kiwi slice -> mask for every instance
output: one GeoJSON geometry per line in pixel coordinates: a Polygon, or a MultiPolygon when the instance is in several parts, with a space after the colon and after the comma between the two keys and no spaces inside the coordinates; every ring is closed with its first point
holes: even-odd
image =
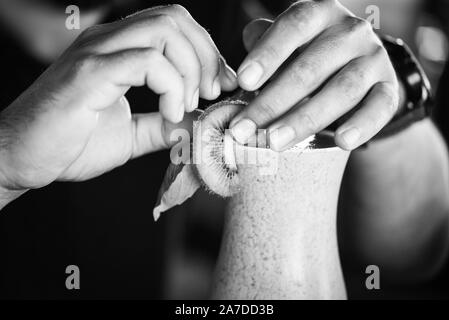
{"type": "Polygon", "coordinates": [[[205,111],[194,124],[193,131],[194,136],[193,147],[193,154],[194,166],[203,185],[210,191],[223,197],[227,197],[231,196],[237,192],[239,183],[238,172],[234,152],[234,141],[228,129],[229,124],[235,115],[240,112],[247,103],[240,100],[226,100],[217,103],[209,107],[205,111]]]}

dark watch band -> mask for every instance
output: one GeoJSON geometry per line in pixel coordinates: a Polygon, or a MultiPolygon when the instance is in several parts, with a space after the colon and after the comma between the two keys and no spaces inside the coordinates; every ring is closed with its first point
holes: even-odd
{"type": "Polygon", "coordinates": [[[415,122],[430,116],[431,111],[433,104],[430,83],[421,66],[409,47],[400,39],[396,39],[389,36],[381,36],[381,39],[390,57],[398,78],[404,87],[406,95],[404,104],[386,127],[379,132],[374,139],[387,137],[397,133],[403,130],[415,122]]]}

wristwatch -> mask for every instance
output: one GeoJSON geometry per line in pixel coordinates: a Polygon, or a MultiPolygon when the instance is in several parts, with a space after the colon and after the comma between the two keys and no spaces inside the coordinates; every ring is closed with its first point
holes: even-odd
{"type": "Polygon", "coordinates": [[[433,102],[430,83],[423,69],[409,47],[400,39],[396,39],[389,36],[380,36],[381,39],[389,55],[391,61],[396,72],[398,79],[402,84],[405,90],[406,97],[404,104],[393,118],[373,139],[385,138],[395,134],[403,130],[415,122],[430,116],[433,102]]]}

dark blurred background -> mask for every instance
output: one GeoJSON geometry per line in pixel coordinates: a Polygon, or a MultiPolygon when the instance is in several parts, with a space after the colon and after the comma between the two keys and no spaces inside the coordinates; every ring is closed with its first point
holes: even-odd
{"type": "MultiPolygon", "coordinates": [[[[64,299],[91,298],[151,298],[188,299],[207,298],[211,278],[220,243],[225,201],[200,191],[184,205],[170,210],[156,224],[153,220],[152,211],[160,184],[169,161],[168,152],[160,152],[134,160],[122,167],[93,180],[81,183],[55,183],[45,188],[29,192],[0,212],[0,298],[60,298],[64,299]],[[65,267],[72,264],[79,266],[81,273],[81,290],[66,290],[65,285],[65,267]]],[[[0,0],[0,110],[6,107],[38,77],[53,60],[88,26],[118,19],[137,10],[166,3],[162,1],[117,0],[77,1],[40,0],[0,0]],[[81,30],[66,30],[65,25],[65,7],[71,3],[81,8],[81,30]]],[[[366,7],[376,4],[380,9],[380,32],[403,38],[418,56],[430,78],[437,95],[438,109],[434,117],[448,139],[446,109],[448,73],[442,76],[448,52],[449,0],[345,0],[341,2],[362,17],[367,17],[366,7]]],[[[210,32],[218,47],[231,66],[238,67],[245,54],[240,35],[245,24],[257,17],[274,17],[286,8],[291,1],[249,0],[181,0],[176,2],[187,8],[195,19],[210,32]]],[[[365,270],[351,264],[351,258],[343,255],[342,260],[350,298],[448,298],[448,289],[444,287],[447,277],[445,272],[433,282],[414,287],[384,286],[382,291],[368,292],[364,285],[365,270]]],[[[144,88],[133,88],[127,95],[134,112],[157,111],[156,96],[144,88]]]]}

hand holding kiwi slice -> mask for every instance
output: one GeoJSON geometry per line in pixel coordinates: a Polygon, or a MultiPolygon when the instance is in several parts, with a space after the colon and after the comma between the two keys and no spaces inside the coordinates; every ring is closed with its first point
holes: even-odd
{"type": "Polygon", "coordinates": [[[158,199],[153,212],[154,219],[157,220],[162,212],[166,211],[175,206],[181,204],[193,195],[202,184],[208,190],[224,197],[230,197],[238,184],[237,175],[237,165],[233,162],[232,141],[229,141],[229,135],[225,135],[225,131],[234,115],[237,114],[246,103],[241,100],[226,100],[215,104],[206,109],[206,111],[202,112],[193,126],[193,135],[191,163],[170,164],[167,170],[158,195],[158,199]]]}
{"type": "MultiPolygon", "coordinates": [[[[169,209],[174,206],[182,203],[193,195],[201,185],[210,191],[223,197],[230,197],[238,191],[239,182],[238,167],[234,151],[236,143],[227,129],[231,120],[247,105],[247,96],[245,100],[235,99],[225,100],[212,105],[203,112],[193,126],[192,163],[188,164],[170,164],[160,191],[157,204],[153,212],[155,219],[159,217],[160,213],[169,209]]],[[[256,134],[254,143],[250,142],[250,146],[257,147],[262,144],[266,148],[266,143],[261,143],[256,134]]],[[[301,144],[308,146],[313,137],[301,144]]],[[[266,139],[263,136],[262,142],[266,139]]]]}

